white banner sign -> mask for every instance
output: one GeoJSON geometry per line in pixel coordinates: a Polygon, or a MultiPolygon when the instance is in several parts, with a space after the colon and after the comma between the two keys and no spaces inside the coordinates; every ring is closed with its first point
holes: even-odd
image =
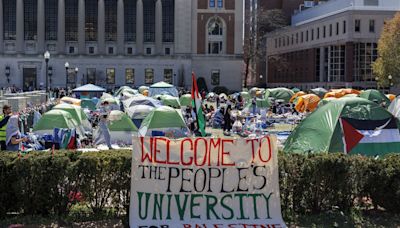
{"type": "Polygon", "coordinates": [[[130,216],[130,227],[135,228],[273,228],[287,227],[283,221],[281,213],[278,176],[276,137],[268,137],[252,139],[196,138],[175,139],[143,137],[134,139],[132,162],[130,216]]]}

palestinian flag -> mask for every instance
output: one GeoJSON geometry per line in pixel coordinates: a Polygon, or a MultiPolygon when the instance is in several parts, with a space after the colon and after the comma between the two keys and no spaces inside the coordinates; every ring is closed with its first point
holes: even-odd
{"type": "Polygon", "coordinates": [[[400,152],[400,133],[398,128],[396,119],[393,117],[388,119],[378,120],[361,120],[349,118],[340,118],[340,122],[342,130],[342,138],[344,146],[344,150],[346,154],[352,153],[353,154],[362,154],[375,156],[395,152],[400,152]]]}
{"type": "Polygon", "coordinates": [[[194,72],[192,72],[192,89],[191,93],[192,97],[192,106],[196,114],[196,118],[198,127],[198,129],[203,137],[206,136],[205,128],[206,124],[204,116],[202,109],[202,102],[200,94],[198,90],[198,88],[196,78],[194,72]]]}

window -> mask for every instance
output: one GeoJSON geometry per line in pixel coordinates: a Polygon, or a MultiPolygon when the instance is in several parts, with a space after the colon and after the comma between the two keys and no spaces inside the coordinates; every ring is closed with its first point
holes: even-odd
{"type": "Polygon", "coordinates": [[[70,46],[69,49],[69,54],[74,54],[75,52],[75,48],[72,46],[70,46]]]}
{"type": "Polygon", "coordinates": [[[364,5],[367,6],[379,6],[379,1],[377,0],[364,0],[364,5]]]}
{"type": "Polygon", "coordinates": [[[85,0],[85,40],[88,41],[97,41],[97,30],[98,8],[98,4],[97,0],[85,0]]]}
{"type": "Polygon", "coordinates": [[[94,48],[95,47],[91,46],[89,48],[89,54],[94,54],[94,48]]]}
{"type": "Polygon", "coordinates": [[[343,45],[339,45],[335,46],[330,46],[329,49],[329,58],[330,60],[329,65],[329,69],[328,82],[343,82],[345,79],[345,46],[343,45]]]}
{"type": "Polygon", "coordinates": [[[135,74],[134,76],[135,70],[132,68],[129,68],[125,69],[125,80],[126,84],[134,84],[135,82],[135,74]]]}
{"type": "Polygon", "coordinates": [[[172,84],[173,82],[173,69],[164,69],[164,82],[172,84]]]}
{"type": "Polygon", "coordinates": [[[117,37],[117,1],[113,0],[105,0],[105,41],[116,41],[117,37]]]}
{"type": "Polygon", "coordinates": [[[346,32],[346,28],[347,24],[346,26],[346,21],[343,21],[343,34],[347,33],[346,32]]]}
{"type": "Polygon", "coordinates": [[[358,19],[356,19],[355,22],[355,32],[361,32],[360,26],[361,28],[361,21],[358,19]]]}
{"type": "Polygon", "coordinates": [[[314,29],[312,29],[311,32],[311,41],[315,40],[314,39],[314,29]]]}
{"type": "Polygon", "coordinates": [[[57,35],[58,9],[58,1],[50,0],[45,0],[45,39],[48,40],[57,40],[57,35]]]}
{"type": "Polygon", "coordinates": [[[143,16],[144,22],[143,26],[144,30],[144,42],[154,42],[155,40],[155,1],[153,0],[145,0],[147,1],[143,1],[143,16]]]}
{"type": "Polygon", "coordinates": [[[281,37],[279,37],[279,47],[281,47],[281,37]]]}
{"type": "Polygon", "coordinates": [[[275,43],[275,48],[277,48],[278,44],[277,39],[276,37],[274,41],[275,43]]]}
{"type": "Polygon", "coordinates": [[[94,84],[96,84],[96,68],[87,68],[87,83],[94,84]]]}
{"type": "Polygon", "coordinates": [[[150,68],[146,68],[145,71],[145,84],[153,84],[154,80],[154,69],[150,68]]]}
{"type": "Polygon", "coordinates": [[[373,61],[374,63],[378,56],[377,45],[378,47],[377,43],[355,43],[354,46],[354,80],[357,81],[374,81],[375,77],[372,70],[373,61]]]}
{"type": "Polygon", "coordinates": [[[3,0],[3,22],[4,40],[15,40],[16,38],[16,1],[14,0],[3,0]]]}
{"type": "Polygon", "coordinates": [[[215,0],[209,0],[209,6],[210,8],[214,8],[215,6],[215,0]]]}
{"type": "Polygon", "coordinates": [[[326,26],[323,26],[323,38],[326,38],[326,26]]]}
{"type": "Polygon", "coordinates": [[[333,27],[331,23],[329,26],[329,36],[331,37],[333,33],[333,27]]]}
{"type": "Polygon", "coordinates": [[[108,54],[114,54],[114,48],[112,47],[108,47],[108,54]]]}
{"type": "Polygon", "coordinates": [[[152,52],[151,48],[146,48],[146,53],[147,55],[151,55],[152,53],[152,52]]]}
{"type": "Polygon", "coordinates": [[[162,21],[163,27],[162,26],[163,32],[163,42],[174,42],[174,8],[175,10],[174,4],[174,0],[163,0],[162,3],[162,17],[163,17],[162,21]]]}
{"type": "Polygon", "coordinates": [[[211,73],[211,84],[216,86],[220,84],[220,70],[212,70],[211,73]]]}
{"type": "Polygon", "coordinates": [[[295,44],[294,43],[294,34],[292,34],[291,39],[291,45],[295,44]]]}
{"type": "Polygon", "coordinates": [[[309,38],[309,31],[307,29],[306,34],[306,42],[308,42],[309,38]]]}
{"type": "Polygon", "coordinates": [[[170,52],[170,48],[165,48],[165,55],[170,55],[171,53],[170,52]]]}
{"type": "Polygon", "coordinates": [[[339,35],[339,22],[337,22],[336,25],[336,35],[339,35]]]}
{"type": "Polygon", "coordinates": [[[127,53],[128,55],[132,55],[133,53],[133,48],[132,47],[128,47],[127,49],[127,53]]]}
{"type": "Polygon", "coordinates": [[[37,0],[24,0],[24,39],[27,40],[37,40],[37,0]]]}
{"type": "Polygon", "coordinates": [[[208,24],[208,53],[211,54],[222,54],[223,52],[223,43],[224,39],[223,24],[220,18],[212,18],[208,24]]]}
{"type": "Polygon", "coordinates": [[[298,37],[298,33],[296,33],[296,43],[297,45],[299,40],[298,37]]]}
{"type": "Polygon", "coordinates": [[[107,68],[106,71],[106,83],[109,84],[115,84],[115,68],[107,68]]]}
{"type": "Polygon", "coordinates": [[[375,20],[370,20],[369,23],[369,32],[371,33],[375,33],[375,20]]]}
{"type": "Polygon", "coordinates": [[[125,41],[132,42],[136,41],[136,1],[124,1],[124,28],[125,32],[124,37],[125,35],[125,41]]]}
{"type": "Polygon", "coordinates": [[[305,33],[301,32],[301,43],[303,43],[304,39],[304,34],[305,33]]]}
{"type": "Polygon", "coordinates": [[[320,28],[318,26],[317,31],[317,39],[321,38],[320,37],[320,28]]]}
{"type": "Polygon", "coordinates": [[[223,8],[223,0],[218,0],[218,8],[223,8]]]}
{"type": "Polygon", "coordinates": [[[66,41],[77,41],[78,39],[78,0],[65,0],[65,37],[66,41]]]}

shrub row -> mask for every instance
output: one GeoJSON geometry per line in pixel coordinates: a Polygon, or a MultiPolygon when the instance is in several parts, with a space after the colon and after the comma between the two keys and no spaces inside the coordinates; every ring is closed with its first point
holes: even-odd
{"type": "MultiPolygon", "coordinates": [[[[112,151],[93,153],[57,152],[53,155],[49,153],[39,152],[31,153],[21,157],[14,153],[0,152],[0,217],[4,217],[9,213],[21,213],[27,215],[34,215],[51,216],[68,214],[77,202],[81,205],[87,205],[92,213],[100,214],[110,210],[121,215],[128,213],[130,192],[130,179],[131,151],[112,151]]],[[[280,185],[282,210],[285,216],[300,214],[317,213],[335,208],[345,211],[351,210],[356,207],[378,206],[392,212],[400,212],[400,155],[392,155],[379,160],[358,156],[347,156],[339,154],[309,155],[297,155],[279,154],[279,163],[280,185]]]]}

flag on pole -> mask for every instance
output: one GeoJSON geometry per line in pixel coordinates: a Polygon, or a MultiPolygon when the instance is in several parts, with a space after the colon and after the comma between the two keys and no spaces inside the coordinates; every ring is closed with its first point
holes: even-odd
{"type": "Polygon", "coordinates": [[[196,114],[196,117],[198,128],[202,136],[206,136],[205,127],[205,120],[202,108],[202,102],[201,97],[199,93],[196,78],[194,72],[192,72],[192,89],[191,93],[192,97],[193,108],[196,114]]]}

